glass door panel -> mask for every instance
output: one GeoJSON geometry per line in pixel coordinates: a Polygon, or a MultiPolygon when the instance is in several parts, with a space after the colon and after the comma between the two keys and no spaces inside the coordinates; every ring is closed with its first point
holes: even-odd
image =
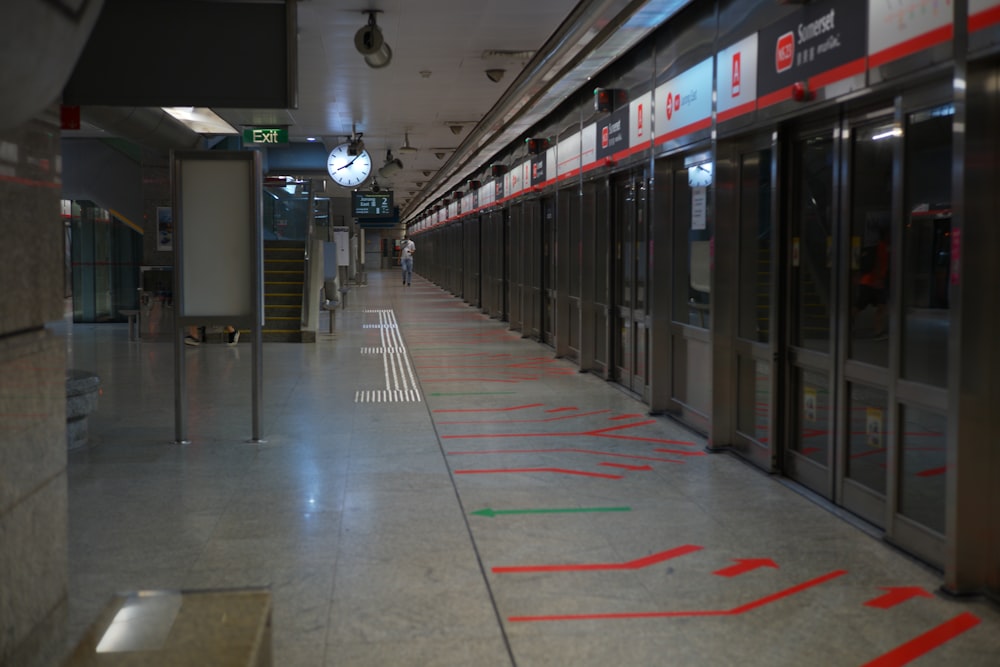
{"type": "Polygon", "coordinates": [[[910,114],[907,121],[905,162],[907,189],[906,209],[908,216],[904,226],[902,290],[903,313],[902,374],[905,379],[940,387],[945,387],[948,369],[946,351],[950,324],[949,283],[951,244],[951,168],[953,105],[947,105],[910,114]]]}
{"type": "Polygon", "coordinates": [[[794,215],[795,234],[792,240],[793,292],[796,297],[793,320],[793,344],[827,354],[831,352],[831,323],[833,230],[834,182],[834,144],[831,132],[797,142],[798,176],[796,185],[798,194],[794,215]]]}
{"type": "Polygon", "coordinates": [[[789,174],[792,197],[788,230],[790,261],[788,312],[790,373],[786,403],[790,420],[785,461],[787,474],[825,497],[832,498],[834,493],[833,470],[834,417],[836,404],[833,388],[835,339],[831,315],[836,312],[834,283],[835,237],[839,211],[837,195],[837,147],[834,140],[835,130],[831,128],[803,135],[794,140],[789,174]]]}
{"type": "Polygon", "coordinates": [[[773,223],[771,211],[771,148],[740,156],[739,164],[740,182],[740,259],[739,302],[739,338],[766,344],[770,340],[771,324],[771,297],[774,271],[772,261],[772,243],[773,223]]]}
{"type": "Polygon", "coordinates": [[[648,269],[646,198],[645,177],[641,174],[629,174],[616,179],[613,184],[614,204],[614,261],[615,329],[617,333],[613,352],[615,367],[615,380],[636,393],[644,394],[646,384],[647,338],[645,325],[648,269]]]}
{"type": "MultiPolygon", "coordinates": [[[[888,450],[888,440],[890,432],[888,427],[890,412],[887,392],[883,389],[869,387],[859,383],[851,383],[848,387],[849,399],[848,415],[847,454],[845,468],[845,477],[877,494],[884,497],[887,491],[887,476],[889,461],[888,450]]],[[[885,522],[877,521],[880,525],[885,522]]]]}
{"type": "MultiPolygon", "coordinates": [[[[773,446],[775,381],[774,360],[774,281],[777,264],[773,261],[776,247],[774,233],[772,165],[773,154],[769,137],[735,147],[725,164],[732,169],[719,169],[719,188],[735,189],[738,197],[733,204],[738,215],[738,266],[733,274],[720,268],[721,276],[732,275],[737,293],[736,351],[737,359],[737,399],[736,424],[738,449],[754,463],[767,470],[774,468],[773,446]],[[735,180],[732,185],[722,180],[735,180]]],[[[720,226],[723,214],[721,207],[719,212],[720,226]]]]}
{"type": "Polygon", "coordinates": [[[896,145],[902,132],[893,120],[888,120],[859,127],[853,130],[850,241],[850,281],[852,297],[848,342],[848,355],[851,359],[883,367],[889,365],[889,321],[887,307],[889,291],[889,270],[892,250],[891,227],[891,213],[893,197],[893,164],[896,145]]]}

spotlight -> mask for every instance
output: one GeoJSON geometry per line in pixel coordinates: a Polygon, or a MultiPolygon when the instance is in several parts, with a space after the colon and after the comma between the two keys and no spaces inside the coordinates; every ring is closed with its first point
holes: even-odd
{"type": "Polygon", "coordinates": [[[355,36],[355,45],[358,52],[363,55],[366,63],[373,68],[381,68],[386,66],[391,62],[392,52],[389,46],[385,41],[382,34],[375,21],[375,14],[382,10],[365,10],[369,17],[368,24],[360,29],[355,36]]]}
{"type": "Polygon", "coordinates": [[[485,72],[486,75],[492,82],[497,83],[504,77],[505,73],[505,69],[497,68],[486,69],[485,72]]]}
{"type": "Polygon", "coordinates": [[[446,154],[447,153],[441,152],[435,152],[434,154],[436,158],[440,160],[444,158],[446,154]]]}
{"type": "Polygon", "coordinates": [[[450,124],[448,126],[450,130],[453,135],[458,135],[462,132],[464,128],[461,124],[450,124]]]}

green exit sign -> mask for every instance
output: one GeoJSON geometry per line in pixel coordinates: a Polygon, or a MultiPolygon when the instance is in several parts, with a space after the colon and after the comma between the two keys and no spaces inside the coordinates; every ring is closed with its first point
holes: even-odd
{"type": "Polygon", "coordinates": [[[244,143],[255,144],[284,144],[288,143],[288,132],[287,128],[245,128],[243,131],[243,139],[244,143]]]}

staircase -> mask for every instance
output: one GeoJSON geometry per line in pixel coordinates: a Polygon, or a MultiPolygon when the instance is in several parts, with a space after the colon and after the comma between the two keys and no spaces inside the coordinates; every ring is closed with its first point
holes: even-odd
{"type": "Polygon", "coordinates": [[[262,336],[262,342],[315,342],[315,332],[301,330],[303,289],[305,276],[305,243],[301,241],[269,241],[264,241],[264,302],[265,320],[262,336]]]}

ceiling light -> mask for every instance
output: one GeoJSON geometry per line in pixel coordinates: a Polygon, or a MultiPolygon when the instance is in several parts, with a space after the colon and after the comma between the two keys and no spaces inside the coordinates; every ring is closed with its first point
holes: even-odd
{"type": "Polygon", "coordinates": [[[200,134],[231,134],[235,135],[240,133],[231,125],[225,121],[209,108],[193,107],[162,107],[163,111],[177,120],[193,131],[200,134]]]}
{"type": "Polygon", "coordinates": [[[435,152],[434,154],[436,158],[440,160],[445,158],[446,153],[444,152],[435,152]]]}
{"type": "Polygon", "coordinates": [[[457,135],[461,133],[463,129],[463,126],[459,124],[452,124],[448,126],[450,130],[453,135],[457,135]]]}
{"type": "Polygon", "coordinates": [[[404,143],[399,149],[399,153],[415,153],[419,150],[415,147],[411,146],[409,142],[408,133],[404,133],[404,143]]]}
{"type": "Polygon", "coordinates": [[[502,50],[493,49],[489,50],[484,50],[481,55],[482,59],[486,59],[497,58],[515,60],[528,60],[535,56],[536,51],[530,50],[502,50]]]}
{"type": "Polygon", "coordinates": [[[492,68],[485,70],[486,75],[492,82],[496,83],[500,81],[503,77],[505,73],[506,69],[496,68],[492,68]]]}
{"type": "Polygon", "coordinates": [[[385,41],[381,31],[375,22],[375,14],[382,10],[363,10],[369,16],[367,25],[358,30],[355,36],[355,46],[358,52],[363,55],[366,63],[373,68],[381,68],[386,66],[391,62],[392,54],[391,48],[385,41]]]}

